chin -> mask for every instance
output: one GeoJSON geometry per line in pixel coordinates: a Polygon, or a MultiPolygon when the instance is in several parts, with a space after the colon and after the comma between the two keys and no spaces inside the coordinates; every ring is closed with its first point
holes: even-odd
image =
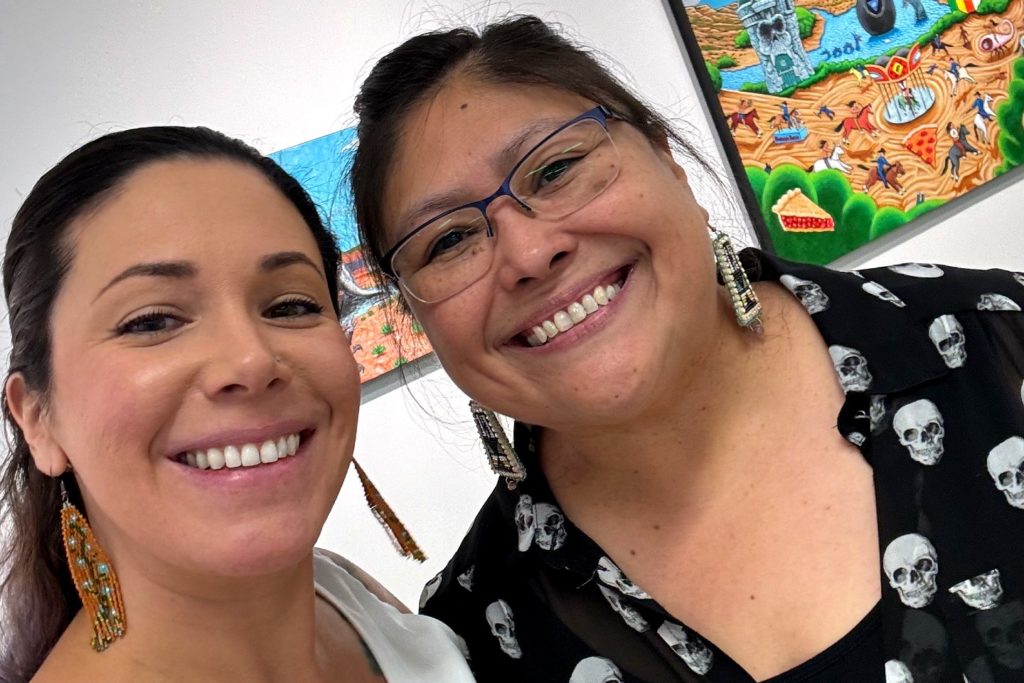
{"type": "Polygon", "coordinates": [[[319,534],[319,528],[307,521],[306,523],[263,525],[258,529],[249,529],[242,533],[232,533],[226,529],[222,534],[212,534],[210,539],[219,541],[214,545],[208,545],[201,554],[193,558],[202,573],[231,577],[250,577],[265,576],[290,569],[304,561],[310,554],[319,534]]]}

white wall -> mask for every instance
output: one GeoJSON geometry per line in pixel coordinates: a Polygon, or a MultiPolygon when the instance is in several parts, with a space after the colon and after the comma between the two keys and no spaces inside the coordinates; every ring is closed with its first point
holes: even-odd
{"type": "MultiPolygon", "coordinates": [[[[717,153],[663,0],[547,0],[543,2],[488,2],[396,0],[336,1],[208,0],[98,0],[75,2],[0,0],[0,221],[5,227],[36,178],[72,148],[106,131],[139,125],[169,123],[205,125],[242,137],[268,153],[352,124],[351,103],[355,88],[374,60],[410,34],[444,24],[497,17],[509,10],[535,13],[561,22],[583,41],[611,54],[632,84],[655,104],[687,126],[713,156],[717,153]]],[[[463,398],[441,371],[433,371],[407,389],[396,390],[364,403],[356,455],[431,557],[423,567],[398,558],[362,503],[354,475],[347,482],[319,542],[360,562],[410,605],[416,604],[420,585],[444,565],[493,483],[475,441],[463,398]]],[[[906,260],[931,260],[963,265],[999,265],[1024,271],[1024,233],[1019,229],[1024,185],[1018,180],[931,229],[912,228],[843,261],[846,266],[906,260]]]]}

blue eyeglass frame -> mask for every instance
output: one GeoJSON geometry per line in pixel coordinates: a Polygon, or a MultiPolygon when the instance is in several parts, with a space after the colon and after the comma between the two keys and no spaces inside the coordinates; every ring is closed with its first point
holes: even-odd
{"type": "Polygon", "coordinates": [[[465,204],[443,211],[420,224],[384,254],[383,261],[385,274],[397,280],[402,278],[394,272],[393,258],[400,249],[426,227],[447,215],[469,208],[477,208],[484,217],[486,226],[486,236],[493,240],[494,234],[490,221],[487,217],[487,210],[490,204],[502,197],[509,196],[523,209],[532,213],[533,209],[511,191],[511,181],[524,162],[538,149],[548,142],[553,137],[569,127],[584,120],[594,120],[608,133],[608,120],[622,119],[622,118],[603,105],[598,105],[559,126],[526,152],[513,167],[497,190],[486,198],[465,204]]]}

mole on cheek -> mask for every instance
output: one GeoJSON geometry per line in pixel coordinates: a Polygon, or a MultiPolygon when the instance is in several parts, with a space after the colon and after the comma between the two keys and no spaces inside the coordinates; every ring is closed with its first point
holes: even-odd
{"type": "Polygon", "coordinates": [[[464,110],[468,108],[468,103],[462,103],[460,106],[460,110],[464,110]]]}

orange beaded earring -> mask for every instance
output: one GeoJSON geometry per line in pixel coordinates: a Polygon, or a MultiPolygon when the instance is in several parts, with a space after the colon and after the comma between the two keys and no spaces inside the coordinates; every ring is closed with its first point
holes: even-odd
{"type": "Polygon", "coordinates": [[[119,583],[115,572],[106,554],[100,546],[83,514],[70,501],[62,480],[60,484],[62,502],[61,513],[61,530],[69,569],[84,609],[88,613],[95,633],[91,643],[94,651],[101,652],[126,633],[126,617],[119,583]]]}

